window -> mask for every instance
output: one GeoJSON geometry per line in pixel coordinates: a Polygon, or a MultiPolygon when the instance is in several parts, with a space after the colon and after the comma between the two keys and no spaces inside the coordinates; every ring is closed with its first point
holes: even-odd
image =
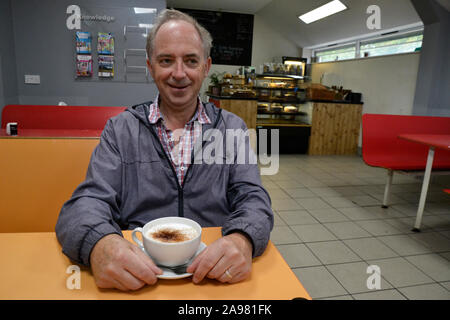
{"type": "Polygon", "coordinates": [[[315,54],[317,60],[315,61],[320,62],[338,61],[340,60],[353,59],[355,58],[356,50],[356,46],[357,45],[353,44],[352,45],[348,45],[343,47],[336,48],[320,51],[316,51],[315,54]]]}
{"type": "Polygon", "coordinates": [[[331,47],[315,49],[313,53],[316,62],[326,62],[360,58],[405,53],[418,51],[421,49],[423,38],[423,29],[419,30],[415,29],[410,31],[404,32],[399,35],[387,35],[375,38],[354,40],[355,42],[338,45],[331,47]]]}
{"type": "Polygon", "coordinates": [[[388,39],[384,38],[370,41],[361,42],[360,49],[360,57],[376,56],[385,55],[413,52],[421,48],[422,44],[423,36],[422,32],[415,32],[417,33],[393,37],[388,39]]]}

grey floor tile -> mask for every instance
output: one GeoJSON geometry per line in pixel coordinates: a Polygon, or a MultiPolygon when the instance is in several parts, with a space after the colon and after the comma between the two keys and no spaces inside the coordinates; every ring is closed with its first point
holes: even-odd
{"type": "Polygon", "coordinates": [[[450,300],[450,292],[438,284],[426,284],[428,285],[412,286],[413,287],[399,288],[398,290],[403,294],[410,300],[450,300]]]}
{"type": "Polygon", "coordinates": [[[335,264],[340,263],[355,262],[362,260],[354,253],[343,243],[340,241],[329,241],[327,242],[323,242],[307,243],[308,248],[325,264],[335,264]]]}
{"type": "Polygon", "coordinates": [[[370,206],[364,207],[364,209],[372,214],[374,218],[372,219],[386,219],[395,218],[406,217],[404,216],[406,215],[392,207],[384,208],[382,208],[380,204],[375,206],[370,206]]]}
{"type": "Polygon", "coordinates": [[[437,254],[428,254],[424,255],[421,255],[405,257],[407,260],[415,266],[437,282],[450,281],[450,261],[442,257],[437,254]]]}
{"type": "Polygon", "coordinates": [[[336,209],[330,208],[326,209],[309,209],[308,212],[316,219],[320,222],[322,223],[333,222],[337,222],[348,221],[349,219],[344,215],[336,209]]]}
{"type": "Polygon", "coordinates": [[[450,261],[450,252],[443,252],[438,254],[443,257],[449,261],[450,261]]]}
{"type": "Polygon", "coordinates": [[[285,199],[289,199],[291,198],[283,189],[279,188],[275,189],[270,189],[268,190],[271,200],[285,199]]]}
{"type": "Polygon", "coordinates": [[[295,210],[304,209],[300,204],[293,199],[272,199],[272,208],[277,211],[288,210],[295,210]]]}
{"type": "Polygon", "coordinates": [[[376,219],[372,213],[361,207],[356,207],[352,208],[339,208],[338,210],[351,220],[355,221],[362,220],[367,220],[376,219]]]}
{"type": "MultiPolygon", "coordinates": [[[[349,263],[332,265],[326,266],[328,270],[332,273],[339,282],[348,292],[352,294],[357,293],[367,292],[371,291],[367,284],[368,279],[372,274],[371,272],[367,273],[367,269],[368,265],[366,262],[358,262],[354,263],[349,263]]],[[[386,289],[393,287],[388,283],[380,276],[380,289],[386,289]]]]}
{"type": "Polygon", "coordinates": [[[318,300],[354,300],[352,296],[350,295],[345,295],[341,296],[330,297],[315,299],[318,300]]]}
{"type": "Polygon", "coordinates": [[[332,188],[328,187],[312,187],[310,188],[309,188],[316,196],[324,198],[329,197],[339,197],[342,195],[332,188]]]}
{"type": "Polygon", "coordinates": [[[371,206],[380,204],[380,201],[368,195],[357,195],[355,196],[347,196],[348,199],[356,204],[360,206],[371,206]]]}
{"type": "Polygon", "coordinates": [[[419,232],[421,233],[416,233],[408,236],[418,241],[427,247],[431,250],[435,252],[448,251],[450,251],[450,239],[444,236],[437,232],[419,232]]]}
{"type": "Polygon", "coordinates": [[[366,261],[371,265],[375,265],[379,267],[381,275],[384,278],[392,285],[396,288],[401,287],[418,285],[423,284],[432,283],[435,281],[429,277],[405,259],[400,257],[396,258],[392,258],[379,260],[372,260],[366,261]]]}
{"type": "Polygon", "coordinates": [[[450,205],[447,204],[449,203],[427,203],[426,206],[427,211],[433,214],[450,214],[450,205]]]}
{"type": "MultiPolygon", "coordinates": [[[[412,234],[416,233],[413,230],[415,222],[415,218],[411,217],[404,217],[406,218],[385,219],[383,220],[388,223],[400,231],[401,233],[406,234],[412,234]]],[[[431,231],[431,229],[427,226],[422,225],[422,231],[431,231]]]]}
{"type": "Polygon", "coordinates": [[[297,188],[301,188],[305,186],[302,183],[292,179],[288,180],[275,181],[275,182],[278,186],[284,189],[297,188]]]}
{"type": "Polygon", "coordinates": [[[407,235],[394,235],[392,236],[388,236],[378,237],[378,240],[382,241],[386,245],[397,253],[402,256],[422,254],[429,253],[432,251],[424,245],[417,241],[411,238],[407,235]]]}
{"type": "Polygon", "coordinates": [[[300,239],[304,242],[314,242],[323,241],[336,240],[337,238],[327,229],[323,225],[319,224],[315,224],[311,225],[294,225],[290,227],[300,239]]]}
{"type": "Polygon", "coordinates": [[[342,196],[337,196],[339,197],[322,197],[323,200],[329,204],[334,208],[348,208],[357,207],[359,206],[350,200],[342,196]]]}
{"type": "Polygon", "coordinates": [[[301,241],[291,229],[287,226],[275,226],[272,231],[270,236],[270,240],[276,245],[283,244],[293,244],[300,243],[301,241]]]}
{"type": "Polygon", "coordinates": [[[390,289],[388,290],[374,290],[370,292],[357,294],[354,294],[353,297],[356,300],[406,300],[406,298],[400,293],[395,289],[390,289]]]}
{"type": "Polygon", "coordinates": [[[280,215],[276,212],[274,212],[274,226],[286,226],[286,223],[281,219],[280,215]]]}
{"type": "Polygon", "coordinates": [[[391,225],[383,221],[379,220],[364,220],[362,221],[356,221],[357,224],[371,234],[375,236],[393,235],[397,234],[401,234],[402,232],[395,228],[391,225]]]}
{"type": "Polygon", "coordinates": [[[332,209],[332,207],[320,198],[316,197],[318,198],[307,198],[297,199],[296,201],[305,209],[311,210],[320,209],[332,209]]]}
{"type": "MultiPolygon", "coordinates": [[[[392,205],[393,208],[401,212],[407,216],[414,216],[414,218],[417,214],[418,206],[415,204],[400,204],[396,205],[392,205]]],[[[425,207],[424,211],[424,215],[429,215],[430,213],[430,211],[429,213],[425,207]]]]}
{"type": "Polygon", "coordinates": [[[321,265],[321,263],[304,244],[297,244],[293,245],[278,245],[277,247],[280,252],[288,264],[292,268],[315,266],[321,265]]]}
{"type": "Polygon", "coordinates": [[[446,281],[448,282],[441,282],[440,285],[447,289],[449,292],[450,290],[450,281],[446,281]]]}
{"type": "Polygon", "coordinates": [[[358,188],[359,187],[349,186],[344,186],[340,187],[333,187],[333,189],[339,193],[341,195],[345,196],[349,196],[366,195],[366,193],[358,188]]]}
{"type": "Polygon", "coordinates": [[[342,222],[324,223],[324,226],[329,230],[339,239],[348,239],[359,238],[370,237],[371,235],[366,231],[360,227],[355,223],[351,221],[345,221],[347,222],[342,222]]]}
{"type": "Polygon", "coordinates": [[[280,210],[279,215],[284,222],[289,225],[298,225],[311,224],[315,224],[319,223],[308,211],[304,210],[294,210],[292,211],[281,211],[280,210]]]}
{"type": "Polygon", "coordinates": [[[313,299],[317,298],[332,297],[343,295],[347,295],[348,293],[325,267],[321,266],[313,267],[293,269],[293,271],[306,290],[313,299]]]}
{"type": "Polygon", "coordinates": [[[349,247],[364,260],[391,258],[399,255],[391,249],[378,239],[373,237],[373,238],[352,239],[348,240],[344,240],[344,243],[349,247]]]}
{"type": "Polygon", "coordinates": [[[312,198],[317,197],[310,189],[306,188],[287,188],[283,190],[287,191],[285,192],[288,194],[293,198],[312,198]]]}

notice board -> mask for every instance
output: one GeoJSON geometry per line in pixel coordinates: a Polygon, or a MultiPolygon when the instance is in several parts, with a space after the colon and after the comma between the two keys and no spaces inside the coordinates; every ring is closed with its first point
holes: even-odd
{"type": "Polygon", "coordinates": [[[178,8],[177,9],[192,16],[204,27],[211,33],[213,40],[213,46],[211,50],[212,63],[216,64],[246,66],[251,66],[253,30],[253,26],[254,16],[249,14],[243,14],[223,12],[188,9],[178,8]]]}

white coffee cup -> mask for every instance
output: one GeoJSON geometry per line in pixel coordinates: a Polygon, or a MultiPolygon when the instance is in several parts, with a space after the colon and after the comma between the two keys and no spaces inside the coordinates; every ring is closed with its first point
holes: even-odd
{"type": "Polygon", "coordinates": [[[202,230],[200,225],[196,222],[190,219],[182,217],[166,217],[153,220],[149,222],[142,227],[135,228],[132,233],[132,239],[140,248],[145,250],[152,258],[156,264],[172,267],[184,264],[192,258],[198,249],[201,242],[201,234],[202,230]],[[147,234],[154,227],[167,224],[176,225],[182,225],[190,227],[194,229],[196,233],[195,237],[189,240],[178,242],[167,242],[157,241],[147,234]],[[136,233],[141,233],[143,241],[141,242],[136,233]]]}

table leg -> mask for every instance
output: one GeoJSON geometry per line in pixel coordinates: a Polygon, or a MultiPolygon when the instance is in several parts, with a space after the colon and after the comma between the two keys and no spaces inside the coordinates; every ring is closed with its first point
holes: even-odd
{"type": "Polygon", "coordinates": [[[390,189],[390,188],[392,184],[393,177],[393,173],[394,171],[390,169],[388,169],[387,181],[386,182],[384,195],[382,208],[388,208],[389,203],[390,189]]]}
{"type": "Polygon", "coordinates": [[[414,227],[411,231],[419,232],[425,204],[429,183],[431,172],[432,166],[434,159],[434,147],[430,147],[429,150],[424,177],[422,187],[417,215],[416,220],[414,227]]]}

